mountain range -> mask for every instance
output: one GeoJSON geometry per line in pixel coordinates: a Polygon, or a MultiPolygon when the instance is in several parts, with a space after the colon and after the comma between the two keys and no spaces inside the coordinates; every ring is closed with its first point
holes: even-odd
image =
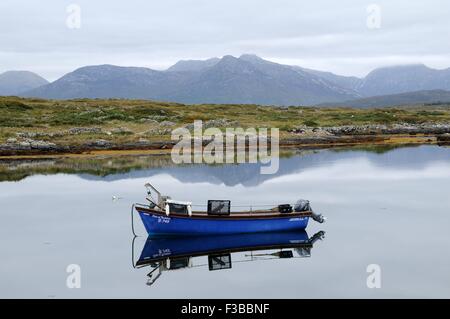
{"type": "Polygon", "coordinates": [[[285,106],[292,105],[342,105],[361,107],[396,105],[400,103],[411,104],[441,102],[450,102],[449,96],[445,91],[450,89],[450,68],[442,70],[433,69],[423,65],[411,65],[387,67],[376,69],[363,78],[337,75],[332,73],[276,63],[265,60],[255,55],[244,54],[239,57],[227,56],[202,60],[183,60],[163,71],[140,67],[125,67],[110,65],[85,66],[75,70],[50,83],[35,74],[28,72],[23,74],[7,72],[0,75],[0,95],[14,95],[58,99],[87,98],[106,98],[149,99],[193,104],[201,103],[248,104],[275,105],[285,106]],[[385,96],[384,100],[378,98],[370,100],[374,96],[385,96]],[[382,100],[384,105],[375,105],[382,100]]]}

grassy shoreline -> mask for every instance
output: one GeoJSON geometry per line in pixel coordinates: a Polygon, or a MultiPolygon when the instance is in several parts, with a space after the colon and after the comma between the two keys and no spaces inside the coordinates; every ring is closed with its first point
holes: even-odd
{"type": "Polygon", "coordinates": [[[282,147],[321,146],[396,143],[438,143],[443,141],[442,135],[450,132],[450,106],[446,104],[424,106],[370,109],[334,108],[321,108],[294,106],[285,108],[253,105],[188,105],[140,100],[100,99],[55,100],[29,99],[14,97],[0,97],[0,156],[16,156],[95,152],[101,150],[120,151],[168,149],[173,145],[170,139],[171,130],[178,127],[188,127],[196,120],[202,120],[205,127],[218,127],[222,129],[229,127],[256,128],[280,128],[280,143],[282,147]]]}

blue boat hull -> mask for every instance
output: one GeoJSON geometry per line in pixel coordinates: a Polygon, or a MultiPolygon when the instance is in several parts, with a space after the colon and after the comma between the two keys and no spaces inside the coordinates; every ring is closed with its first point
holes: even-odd
{"type": "Polygon", "coordinates": [[[262,218],[241,218],[237,219],[229,218],[218,218],[214,217],[208,218],[200,218],[172,216],[167,216],[146,211],[141,211],[137,206],[137,210],[149,235],[220,235],[246,233],[271,232],[277,232],[303,230],[307,227],[309,217],[305,216],[293,216],[262,218]]]}

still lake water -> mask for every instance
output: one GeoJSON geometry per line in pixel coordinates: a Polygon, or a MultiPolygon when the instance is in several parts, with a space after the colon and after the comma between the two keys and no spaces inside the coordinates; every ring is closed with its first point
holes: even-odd
{"type": "MultiPolygon", "coordinates": [[[[0,297],[81,298],[123,297],[150,298],[407,298],[425,297],[450,298],[450,149],[436,146],[399,148],[379,153],[360,150],[322,150],[306,152],[280,160],[280,169],[276,175],[260,175],[258,165],[249,164],[216,166],[198,165],[175,167],[140,168],[101,177],[85,173],[40,173],[16,180],[0,182],[1,221],[0,226],[0,297]],[[328,217],[327,223],[319,224],[311,221],[307,229],[308,237],[324,230],[325,238],[314,243],[309,255],[302,258],[277,258],[276,251],[239,252],[231,254],[231,269],[209,271],[208,256],[190,257],[189,267],[163,271],[153,284],[148,286],[150,267],[135,269],[133,265],[139,257],[147,238],[139,220],[135,219],[138,236],[133,244],[130,223],[130,207],[133,202],[143,202],[145,191],[143,186],[148,180],[172,198],[206,204],[207,199],[230,199],[234,205],[291,203],[300,198],[310,199],[313,208],[328,217]],[[66,284],[68,274],[66,270],[71,263],[81,266],[81,288],[69,289],[66,284]],[[381,288],[368,289],[366,282],[368,276],[367,267],[372,264],[380,265],[381,273],[381,288]]],[[[297,257],[300,250],[293,248],[293,256],[297,257]]],[[[154,157],[146,157],[146,161],[154,161],[154,157]]]]}

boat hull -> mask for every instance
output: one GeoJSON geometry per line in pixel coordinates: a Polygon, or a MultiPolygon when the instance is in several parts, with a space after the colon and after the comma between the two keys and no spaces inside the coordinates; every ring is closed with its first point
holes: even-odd
{"type": "Polygon", "coordinates": [[[303,230],[307,227],[309,216],[295,216],[259,218],[240,218],[236,219],[230,218],[218,218],[214,217],[206,218],[201,218],[173,216],[167,216],[150,212],[136,208],[149,235],[219,235],[246,233],[271,232],[277,232],[303,230]]]}

